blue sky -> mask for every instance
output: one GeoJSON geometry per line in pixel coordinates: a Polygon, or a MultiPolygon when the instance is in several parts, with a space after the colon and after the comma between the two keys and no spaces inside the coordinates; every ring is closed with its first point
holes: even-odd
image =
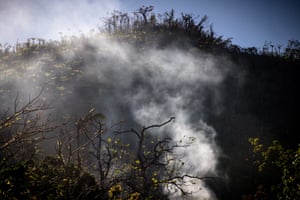
{"type": "Polygon", "coordinates": [[[213,27],[218,36],[222,35],[226,38],[233,37],[233,43],[245,47],[255,46],[259,48],[262,47],[265,41],[271,41],[276,45],[281,44],[286,46],[288,39],[300,39],[300,1],[294,0],[209,0],[50,0],[0,0],[0,43],[8,42],[14,45],[17,41],[22,42],[31,37],[38,37],[48,39],[59,39],[59,32],[71,35],[97,28],[102,23],[100,19],[115,9],[125,12],[131,12],[143,5],[154,5],[156,14],[171,10],[173,7],[178,17],[181,12],[199,15],[199,19],[206,14],[209,18],[209,23],[213,24],[213,27]]]}
{"type": "Polygon", "coordinates": [[[252,46],[261,47],[265,41],[272,41],[275,45],[280,44],[285,45],[289,39],[300,39],[300,0],[187,0],[183,1],[169,0],[157,0],[153,1],[141,0],[127,0],[128,4],[127,9],[134,6],[135,2],[139,2],[146,5],[149,1],[154,6],[158,12],[163,12],[172,8],[180,15],[181,12],[199,14],[200,17],[206,14],[209,18],[209,22],[213,24],[213,28],[218,35],[222,35],[226,38],[233,37],[233,43],[246,47],[252,46]]]}

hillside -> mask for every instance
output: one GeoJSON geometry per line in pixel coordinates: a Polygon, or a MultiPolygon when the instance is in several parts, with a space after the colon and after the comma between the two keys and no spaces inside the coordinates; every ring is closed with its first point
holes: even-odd
{"type": "MultiPolygon", "coordinates": [[[[206,23],[206,16],[197,21],[189,14],[183,14],[181,19],[175,19],[173,11],[167,12],[160,18],[152,13],[152,6],[139,8],[133,18],[124,13],[115,10],[107,20],[104,30],[96,31],[77,37],[64,36],[60,41],[47,41],[37,38],[30,38],[25,44],[18,44],[13,48],[7,45],[0,51],[0,131],[1,159],[0,198],[13,199],[33,198],[38,199],[90,199],[173,199],[182,195],[192,198],[225,199],[260,199],[254,194],[261,183],[267,187],[277,183],[280,175],[271,177],[267,172],[259,178],[259,173],[252,164],[253,152],[248,138],[259,138],[266,144],[271,144],[272,140],[277,140],[287,149],[297,149],[299,142],[297,131],[298,96],[297,91],[300,61],[298,41],[290,41],[284,52],[277,50],[259,52],[253,47],[243,49],[216,34],[206,23]]],[[[269,193],[266,199],[273,199],[275,194],[269,193]]]]}

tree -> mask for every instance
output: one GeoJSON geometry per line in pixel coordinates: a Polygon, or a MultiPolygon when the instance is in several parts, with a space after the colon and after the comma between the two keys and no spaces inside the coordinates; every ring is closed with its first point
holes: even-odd
{"type": "Polygon", "coordinates": [[[108,33],[113,34],[111,33],[125,32],[129,30],[130,22],[129,17],[127,13],[122,13],[121,11],[115,10],[111,13],[111,16],[107,18],[104,18],[104,23],[106,27],[106,31],[108,31],[108,33]]]}
{"type": "Polygon", "coordinates": [[[199,177],[182,170],[185,164],[181,159],[182,155],[174,152],[178,149],[185,148],[193,144],[194,138],[185,138],[179,141],[174,141],[170,138],[166,136],[160,137],[155,137],[151,132],[153,129],[162,127],[172,122],[175,118],[171,118],[165,122],[144,127],[139,131],[133,128],[125,131],[120,129],[121,122],[108,127],[105,123],[105,118],[100,114],[91,109],[86,115],[78,120],[75,124],[76,132],[68,131],[69,137],[65,136],[58,140],[57,145],[57,149],[58,157],[64,167],[75,164],[78,169],[88,169],[89,172],[94,175],[102,195],[104,199],[124,198],[155,199],[166,199],[169,194],[175,193],[188,196],[193,192],[187,191],[185,187],[186,184],[196,185],[198,181],[210,177],[199,177]]]}
{"type": "Polygon", "coordinates": [[[253,199],[263,199],[261,198],[270,199],[278,199],[291,200],[300,198],[300,184],[299,186],[300,178],[300,143],[297,149],[289,149],[285,148],[275,139],[270,146],[265,146],[260,142],[259,138],[250,138],[249,141],[253,148],[254,158],[254,163],[257,167],[259,172],[273,178],[274,179],[271,184],[269,183],[262,183],[260,184],[256,193],[253,197],[253,199]]]}
{"type": "Polygon", "coordinates": [[[27,199],[31,194],[30,186],[32,175],[29,171],[31,170],[33,166],[32,162],[36,159],[37,153],[39,150],[38,146],[39,142],[49,139],[49,135],[48,134],[57,128],[49,119],[41,120],[45,117],[41,114],[44,113],[51,108],[48,105],[39,101],[40,94],[30,100],[24,106],[19,106],[20,101],[17,95],[15,99],[13,110],[9,110],[9,109],[2,114],[0,120],[0,199],[27,199]]]}
{"type": "Polygon", "coordinates": [[[20,159],[23,160],[29,159],[35,155],[37,148],[36,144],[43,140],[48,139],[48,134],[58,127],[45,117],[45,120],[41,120],[42,116],[42,112],[43,113],[52,108],[40,100],[41,93],[35,97],[31,99],[23,106],[19,106],[20,101],[18,95],[15,99],[13,111],[8,110],[3,113],[0,119],[0,152],[1,154],[0,167],[6,163],[11,161],[20,159]]]}
{"type": "Polygon", "coordinates": [[[142,199],[161,199],[167,197],[160,192],[164,191],[168,191],[168,189],[173,188],[170,192],[180,191],[182,195],[187,195],[190,193],[184,189],[183,186],[188,180],[189,183],[193,179],[203,179],[193,175],[185,174],[180,170],[185,163],[181,161],[179,156],[173,154],[176,148],[184,148],[192,144],[193,138],[192,138],[186,143],[181,144],[181,142],[172,142],[171,138],[167,137],[163,137],[162,139],[147,141],[147,139],[150,139],[149,134],[150,129],[162,127],[173,121],[176,118],[172,117],[167,121],[160,124],[143,127],[141,131],[133,129],[126,131],[118,132],[118,134],[131,133],[135,135],[138,141],[131,165],[132,166],[125,182],[128,187],[135,192],[139,193],[142,199]]]}
{"type": "Polygon", "coordinates": [[[300,59],[300,41],[298,40],[290,40],[289,39],[288,44],[285,50],[285,56],[287,56],[289,58],[296,59],[300,59]]]}
{"type": "Polygon", "coordinates": [[[141,7],[133,13],[136,14],[141,14],[143,19],[143,23],[146,24],[148,24],[148,17],[149,13],[153,11],[154,7],[155,6],[143,6],[141,7]]]}

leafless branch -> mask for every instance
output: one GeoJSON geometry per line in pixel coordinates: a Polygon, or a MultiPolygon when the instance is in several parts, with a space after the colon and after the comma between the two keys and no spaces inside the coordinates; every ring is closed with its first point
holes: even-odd
{"type": "Polygon", "coordinates": [[[31,141],[36,142],[47,138],[43,134],[54,130],[58,126],[50,125],[49,120],[41,124],[41,118],[40,113],[53,108],[45,104],[39,104],[39,98],[41,94],[40,92],[37,96],[29,100],[25,105],[18,109],[19,100],[19,96],[16,97],[14,103],[14,111],[12,114],[8,115],[2,117],[2,120],[0,120],[0,132],[10,132],[6,137],[2,135],[0,139],[0,150],[3,150],[7,148],[11,145],[22,141],[31,141]]]}

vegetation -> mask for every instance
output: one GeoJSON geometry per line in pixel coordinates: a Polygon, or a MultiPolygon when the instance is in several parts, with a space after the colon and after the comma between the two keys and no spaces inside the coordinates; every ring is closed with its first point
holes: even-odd
{"type": "Polygon", "coordinates": [[[145,127],[140,131],[133,129],[125,131],[113,130],[121,124],[116,124],[111,127],[107,127],[104,122],[104,116],[92,109],[75,123],[75,130],[61,130],[59,136],[54,136],[57,141],[56,150],[56,155],[46,156],[42,161],[38,146],[41,140],[49,140],[46,135],[56,127],[49,122],[41,123],[37,114],[45,111],[49,107],[37,104],[38,96],[18,110],[17,106],[14,113],[3,117],[1,121],[1,162],[0,169],[1,173],[0,192],[0,198],[5,199],[117,199],[165,199],[170,192],[187,195],[191,192],[185,190],[184,185],[188,183],[192,183],[205,178],[182,172],[181,168],[185,163],[179,158],[183,157],[173,152],[178,148],[185,148],[193,144],[194,138],[184,138],[174,143],[169,137],[157,138],[151,134],[152,130],[166,125],[174,121],[173,117],[166,122],[145,127]],[[133,149],[130,143],[125,143],[118,135],[133,134],[136,140],[136,145],[133,149]]]}
{"type": "Polygon", "coordinates": [[[300,144],[296,150],[291,149],[287,149],[282,146],[278,141],[274,140],[270,146],[264,146],[261,142],[260,144],[259,138],[250,138],[249,141],[253,147],[254,159],[254,163],[257,167],[260,174],[260,176],[264,176],[268,177],[266,184],[261,182],[260,183],[256,192],[251,199],[283,199],[287,200],[298,199],[300,198],[300,183],[299,185],[300,177],[300,144]]]}
{"type": "MultiPolygon", "coordinates": [[[[109,17],[103,19],[105,26],[97,31],[91,31],[90,35],[72,36],[62,36],[60,41],[46,41],[40,38],[29,38],[26,43],[13,46],[8,44],[0,45],[0,81],[4,80],[0,88],[0,98],[2,102],[8,98],[13,102],[13,106],[1,105],[0,120],[0,199],[168,199],[170,194],[188,197],[202,188],[191,191],[185,186],[194,185],[206,180],[215,191],[217,196],[229,199],[241,199],[242,195],[247,199],[299,199],[299,140],[294,134],[297,128],[295,105],[298,99],[295,94],[297,88],[300,52],[299,40],[290,40],[284,50],[281,45],[276,46],[266,41],[261,51],[254,47],[242,48],[216,34],[207,22],[207,15],[199,19],[192,14],[183,14],[176,20],[174,10],[157,15],[153,14],[153,6],[144,6],[135,11],[132,16],[115,10],[109,17]],[[93,108],[81,116],[62,112],[51,118],[51,112],[65,97],[73,92],[70,86],[74,80],[96,91],[98,86],[93,85],[92,81],[83,79],[85,62],[93,57],[88,54],[93,48],[90,40],[105,35],[115,41],[132,45],[140,51],[156,46],[163,49],[180,43],[180,48],[187,50],[192,47],[200,51],[230,58],[235,64],[243,66],[240,70],[245,74],[244,85],[240,86],[238,74],[231,73],[221,86],[224,93],[224,114],[207,114],[206,120],[215,126],[218,131],[223,133],[218,136],[220,146],[224,149],[224,153],[235,160],[221,161],[220,168],[231,168],[229,174],[232,186],[226,193],[227,186],[218,187],[219,178],[198,176],[182,169],[187,165],[183,160],[184,155],[178,154],[178,149],[186,149],[196,141],[192,136],[175,141],[167,134],[162,137],[155,132],[171,124],[175,117],[161,123],[138,128],[124,129],[125,122],[121,121],[110,125],[107,118],[93,108]],[[25,102],[17,96],[11,84],[4,77],[21,77],[24,67],[30,71],[28,85],[34,85],[36,80],[42,79],[43,84],[35,87],[43,92],[25,102]],[[262,138],[277,138],[271,145],[265,146],[256,138],[250,138],[251,148],[246,148],[249,137],[254,137],[255,133],[262,138]],[[32,62],[39,57],[41,74],[35,73],[32,62]],[[47,153],[44,147],[46,143],[53,144],[55,152],[47,153]],[[248,167],[244,157],[252,157],[255,168],[248,167]],[[45,91],[51,93],[56,101],[52,104],[47,103],[48,97],[45,91]],[[254,118],[261,122],[259,129],[253,129],[256,124],[254,118]],[[270,131],[269,136],[252,131],[270,131]],[[73,59],[66,59],[69,52],[74,54],[73,59]],[[252,127],[248,126],[241,120],[249,120],[252,127]],[[244,177],[245,172],[250,173],[252,177],[244,177]],[[11,68],[19,69],[12,75],[11,68]],[[287,144],[291,148],[284,148],[282,144],[287,144]],[[232,145],[236,139],[239,135],[239,141],[232,145]],[[249,131],[252,135],[240,133],[249,131]],[[279,135],[280,130],[285,134],[279,135]],[[248,152],[252,147],[254,151],[248,152]],[[245,171],[238,170],[242,167],[245,171]]],[[[215,109],[210,101],[204,109],[215,109]]]]}
{"type": "MultiPolygon", "coordinates": [[[[288,59],[299,59],[300,46],[298,40],[289,40],[286,48],[282,49],[283,45],[275,45],[268,41],[267,40],[260,51],[257,47],[242,48],[232,43],[230,38],[225,39],[221,36],[217,36],[213,29],[212,25],[207,24],[208,17],[206,15],[198,21],[196,19],[200,17],[192,14],[185,13],[181,13],[181,18],[175,18],[175,10],[156,15],[154,12],[153,14],[154,6],[143,6],[135,11],[133,16],[116,10],[111,13],[110,16],[103,19],[104,27],[99,27],[99,33],[96,33],[94,29],[89,33],[94,34],[105,34],[109,34],[113,37],[128,42],[132,42],[136,44],[142,43],[141,45],[159,44],[163,46],[170,42],[174,42],[176,38],[185,37],[180,40],[183,41],[188,38],[190,44],[191,44],[198,48],[208,51],[215,51],[220,52],[225,51],[234,53],[265,56],[277,56],[288,59]]],[[[29,38],[26,43],[22,44],[18,43],[14,46],[7,44],[0,44],[0,56],[4,57],[11,54],[17,55],[30,54],[34,53],[37,54],[46,51],[57,51],[58,49],[67,48],[67,41],[71,43],[79,42],[80,39],[88,39],[82,33],[81,38],[73,36],[69,39],[61,33],[61,41],[52,41],[48,42],[40,38],[29,38]]]]}

